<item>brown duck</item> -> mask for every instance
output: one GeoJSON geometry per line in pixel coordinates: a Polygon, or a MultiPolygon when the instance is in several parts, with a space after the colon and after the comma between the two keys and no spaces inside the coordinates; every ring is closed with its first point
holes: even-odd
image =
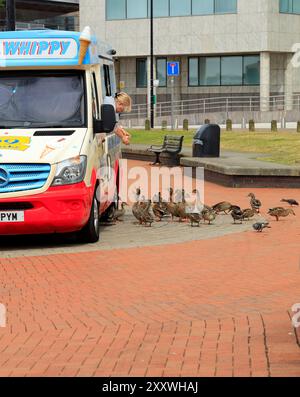
{"type": "Polygon", "coordinates": [[[254,209],[250,209],[248,208],[243,210],[243,219],[247,220],[251,220],[249,219],[252,218],[256,215],[257,211],[254,209]]]}
{"type": "Polygon", "coordinates": [[[173,196],[174,192],[172,187],[170,187],[169,190],[169,201],[170,202],[166,203],[166,210],[169,215],[171,215],[173,222],[173,220],[176,215],[176,211],[177,205],[173,200],[173,196]]]}
{"type": "Polygon", "coordinates": [[[216,218],[217,214],[216,213],[213,209],[207,209],[205,208],[202,212],[201,214],[204,221],[208,221],[208,223],[210,226],[212,221],[213,222],[216,218]]]}
{"type": "Polygon", "coordinates": [[[226,215],[231,211],[232,205],[231,203],[224,201],[214,205],[212,208],[218,215],[220,212],[224,212],[226,215]]]}
{"type": "Polygon", "coordinates": [[[181,202],[176,203],[175,211],[175,215],[174,216],[179,218],[179,222],[181,222],[185,219],[187,218],[186,207],[187,209],[187,204],[185,198],[185,191],[186,190],[182,189],[181,194],[181,202]]]}
{"type": "Polygon", "coordinates": [[[294,211],[291,209],[286,209],[282,207],[277,207],[269,209],[268,214],[276,218],[276,221],[279,221],[279,218],[282,217],[286,217],[290,215],[296,215],[294,211]]]}
{"type": "Polygon", "coordinates": [[[250,197],[250,204],[252,209],[256,210],[257,213],[261,212],[260,211],[260,207],[261,209],[262,204],[260,200],[256,199],[255,195],[252,193],[251,193],[247,196],[250,197]]]}

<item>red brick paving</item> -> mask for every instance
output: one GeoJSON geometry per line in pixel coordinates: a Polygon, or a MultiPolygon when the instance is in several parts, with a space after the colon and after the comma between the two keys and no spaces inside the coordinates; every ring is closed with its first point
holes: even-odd
{"type": "MultiPolygon", "coordinates": [[[[8,327],[0,329],[0,376],[214,376],[300,376],[300,349],[289,313],[292,305],[300,301],[299,241],[300,229],[300,210],[296,210],[298,216],[272,223],[272,228],[261,234],[247,232],[213,239],[164,246],[20,258],[0,259],[0,302],[7,305],[8,327]]],[[[236,202],[247,207],[249,189],[234,190],[206,184],[206,203],[230,199],[234,193],[236,202]]],[[[279,205],[279,200],[285,196],[297,197],[297,190],[254,189],[264,204],[264,212],[271,206],[279,205]]]]}

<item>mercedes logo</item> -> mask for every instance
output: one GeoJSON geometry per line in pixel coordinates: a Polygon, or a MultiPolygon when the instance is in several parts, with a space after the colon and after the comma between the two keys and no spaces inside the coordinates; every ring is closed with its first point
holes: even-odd
{"type": "Polygon", "coordinates": [[[10,177],[8,170],[7,172],[4,168],[0,168],[0,188],[3,187],[5,187],[9,182],[9,175],[10,177]]]}

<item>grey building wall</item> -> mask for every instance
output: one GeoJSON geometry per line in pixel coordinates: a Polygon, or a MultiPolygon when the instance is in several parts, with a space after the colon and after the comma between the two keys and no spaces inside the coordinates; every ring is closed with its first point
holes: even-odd
{"type": "MultiPolygon", "coordinates": [[[[271,94],[300,92],[300,69],[291,67],[290,62],[294,43],[300,41],[300,15],[279,14],[279,0],[238,0],[238,9],[237,14],[160,18],[154,18],[154,51],[156,56],[168,56],[168,60],[181,60],[181,77],[176,80],[176,98],[190,98],[202,96],[233,95],[260,95],[266,97],[271,94]],[[203,87],[188,87],[188,55],[213,55],[248,54],[261,54],[261,86],[203,87]]],[[[126,89],[130,94],[134,95],[137,102],[145,102],[147,90],[136,88],[136,57],[146,57],[149,53],[149,20],[145,19],[110,21],[105,21],[105,0],[80,0],[80,18],[81,28],[89,24],[98,36],[110,42],[117,51],[119,73],[118,78],[126,83],[126,89]]],[[[168,99],[170,95],[170,87],[157,89],[158,100],[168,99]]]]}

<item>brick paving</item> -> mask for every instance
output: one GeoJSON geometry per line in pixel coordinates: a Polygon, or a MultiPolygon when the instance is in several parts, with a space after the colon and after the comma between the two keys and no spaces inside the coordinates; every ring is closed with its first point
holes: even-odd
{"type": "MultiPolygon", "coordinates": [[[[153,246],[148,234],[144,243],[139,238],[134,247],[134,231],[129,233],[127,249],[124,232],[122,247],[101,250],[101,243],[95,250],[79,247],[69,251],[54,254],[43,245],[35,247],[31,257],[24,252],[6,249],[0,256],[0,302],[7,306],[7,328],[0,328],[0,376],[262,376],[300,376],[300,332],[292,327],[290,310],[293,304],[300,302],[300,250],[299,246],[300,224],[300,210],[296,209],[297,216],[271,223],[272,228],[261,234],[251,231],[251,224],[226,234],[224,224],[231,228],[229,218],[223,217],[219,227],[224,231],[207,239],[202,236],[218,226],[195,228],[194,233],[200,233],[199,238],[186,236],[190,229],[187,225],[180,225],[180,233],[183,237],[170,242],[168,234],[176,225],[168,225],[158,231],[162,244],[153,246]]],[[[249,189],[232,190],[207,183],[206,188],[206,203],[232,199],[247,207],[249,189]]],[[[297,190],[254,189],[263,204],[263,215],[284,196],[297,197],[297,190]]],[[[136,227],[136,235],[147,233],[147,229],[136,227]]],[[[116,236],[119,225],[111,233],[116,236]]]]}

